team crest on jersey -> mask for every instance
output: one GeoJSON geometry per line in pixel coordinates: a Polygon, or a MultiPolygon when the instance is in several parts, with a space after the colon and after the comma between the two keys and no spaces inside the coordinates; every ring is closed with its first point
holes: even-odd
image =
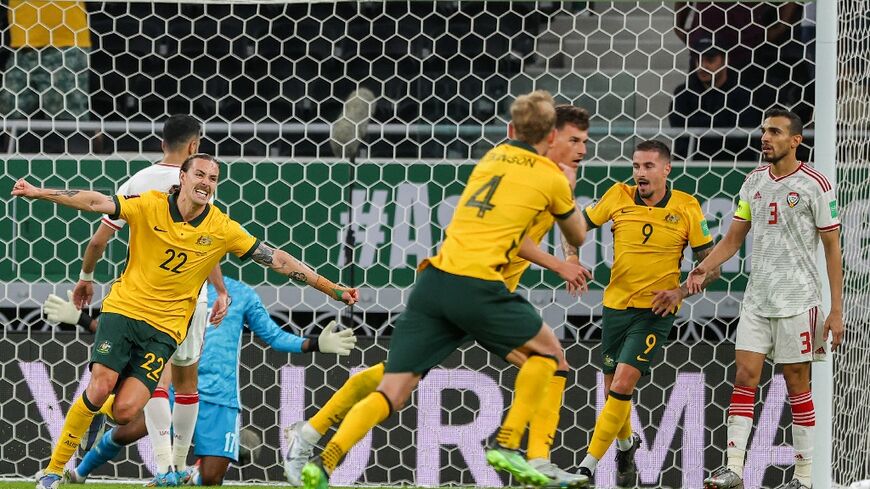
{"type": "Polygon", "coordinates": [[[800,200],[800,195],[796,192],[790,192],[787,196],[787,202],[789,206],[789,207],[793,208],[798,204],[800,200]]]}
{"type": "Polygon", "coordinates": [[[207,235],[201,235],[196,242],[196,245],[203,246],[210,246],[212,243],[212,239],[207,235]]]}
{"type": "Polygon", "coordinates": [[[754,194],[754,199],[757,200],[762,198],[762,196],[759,191],[756,191],[755,196],[754,194]]]}
{"type": "Polygon", "coordinates": [[[97,350],[96,348],[97,353],[103,354],[107,354],[111,351],[112,345],[110,341],[104,340],[103,342],[98,345],[97,350]]]}
{"type": "Polygon", "coordinates": [[[670,213],[665,217],[665,221],[669,223],[675,224],[679,222],[680,220],[679,216],[670,213]]]}

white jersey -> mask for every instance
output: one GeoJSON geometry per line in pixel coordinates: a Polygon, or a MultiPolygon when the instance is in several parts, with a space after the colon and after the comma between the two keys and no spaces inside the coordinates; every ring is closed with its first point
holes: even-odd
{"type": "Polygon", "coordinates": [[[788,175],[777,178],[770,172],[770,165],[761,166],[749,174],[740,190],[738,209],[733,219],[752,222],[752,269],[744,297],[744,308],[762,317],[776,318],[795,316],[821,304],[821,283],[816,258],[820,233],[834,230],[840,227],[835,191],[826,178],[807,164],[801,163],[796,171],[788,175]]]}
{"type": "MultiPolygon", "coordinates": [[[[158,162],[139,171],[121,184],[116,191],[116,195],[137,195],[152,190],[168,192],[170,188],[180,183],[180,167],[158,162]]],[[[103,216],[101,222],[117,231],[123,228],[127,223],[122,219],[111,219],[107,216],[103,216]]],[[[197,302],[207,302],[207,289],[204,283],[197,302]]]]}

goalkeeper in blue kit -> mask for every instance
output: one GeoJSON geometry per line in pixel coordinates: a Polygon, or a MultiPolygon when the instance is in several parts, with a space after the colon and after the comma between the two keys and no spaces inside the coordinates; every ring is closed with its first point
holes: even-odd
{"type": "MultiPolygon", "coordinates": [[[[355,347],[356,339],[351,330],[334,331],[335,323],[330,323],[317,338],[303,338],[284,331],[271,318],[254,289],[238,281],[224,277],[231,302],[227,315],[219,327],[209,324],[206,330],[204,346],[198,369],[200,405],[194,437],[196,457],[200,459],[199,465],[191,467],[184,480],[174,481],[179,485],[221,485],[230,462],[238,462],[239,456],[240,410],[238,376],[242,336],[244,325],[275,350],[288,353],[319,352],[347,355],[355,347]]],[[[141,415],[136,421],[107,431],[91,449],[75,469],[65,471],[63,479],[64,483],[83,483],[95,469],[114,458],[124,446],[134,442],[148,434],[141,415]]],[[[77,324],[89,329],[94,322],[71,303],[52,295],[43,307],[50,321],[77,324]]],[[[208,289],[209,305],[217,296],[210,283],[208,289]]]]}

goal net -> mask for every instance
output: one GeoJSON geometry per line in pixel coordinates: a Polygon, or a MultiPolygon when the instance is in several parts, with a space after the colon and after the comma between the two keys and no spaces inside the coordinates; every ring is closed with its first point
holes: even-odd
{"type": "MultiPolygon", "coordinates": [[[[741,181],[758,163],[761,113],[775,104],[796,111],[808,124],[798,158],[813,162],[815,3],[507,2],[395,1],[317,3],[253,2],[37,4],[64,11],[66,34],[78,47],[49,47],[15,44],[23,19],[13,1],[2,29],[12,43],[3,51],[1,179],[8,189],[22,175],[44,186],[87,188],[111,193],[128,176],[159,159],[162,121],[171,114],[193,114],[206,124],[201,149],[224,160],[216,203],[252,233],[306,261],[325,276],[361,287],[361,303],[349,314],[314,291],[299,289],[257,265],[225,260],[223,273],[255,287],[277,323],[299,334],[314,334],[336,316],[364,337],[357,352],[338,362],[333,355],[284,355],[246,333],[241,354],[242,424],[260,440],[251,463],[229,469],[229,480],[282,481],[283,426],[314,413],[356,368],[384,360],[395,318],[400,315],[418,263],[436,250],[475,159],[505,138],[508,108],[515,96],[537,88],[552,91],[558,102],[579,105],[591,113],[590,143],[576,190],[580,206],[596,200],[615,182],[630,180],[632,148],[641,140],[657,138],[674,146],[671,186],[698,196],[714,237],[727,231],[741,181]],[[331,154],[330,130],[350,92],[365,87],[376,96],[367,136],[354,165],[331,154]]],[[[51,291],[63,297],[77,279],[82,251],[97,225],[96,218],[43,203],[9,200],[0,222],[0,310],[1,318],[0,477],[29,477],[46,464],[67,408],[84,386],[92,335],[45,321],[39,306],[51,291]]],[[[644,441],[637,458],[642,483],[699,488],[706,472],[722,464],[733,367],[733,337],[750,263],[748,246],[724,265],[723,276],[705,295],[687,300],[657,369],[641,382],[632,421],[644,441]]],[[[501,486],[505,482],[483,463],[481,443],[497,428],[516,370],[473,345],[460,351],[426,378],[411,403],[353,450],[332,480],[336,484],[501,486]]],[[[866,0],[845,0],[841,9],[838,175],[844,230],[848,343],[835,362],[834,478],[840,483],[870,477],[865,358],[870,348],[867,284],[870,199],[868,175],[868,5],[866,0]]],[[[595,271],[589,293],[572,299],[554,275],[533,266],[523,277],[522,290],[563,339],[573,368],[552,457],[559,467],[573,468],[581,459],[604,399],[598,374],[601,302],[613,258],[612,234],[608,225],[590,235],[580,260],[595,271]]],[[[790,416],[783,379],[766,369],[745,476],[747,488],[778,486],[791,473],[790,416]]],[[[148,478],[153,467],[147,440],[133,445],[96,476],[148,478]]],[[[96,269],[99,299],[125,264],[127,231],[120,232],[96,269]]],[[[613,485],[613,452],[605,457],[598,484],[613,485]]],[[[559,256],[557,231],[544,238],[543,247],[559,256]]]]}

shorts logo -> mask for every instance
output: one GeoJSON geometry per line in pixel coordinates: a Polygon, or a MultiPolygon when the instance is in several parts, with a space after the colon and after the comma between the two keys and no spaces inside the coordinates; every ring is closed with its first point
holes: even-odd
{"type": "Polygon", "coordinates": [[[212,242],[212,239],[207,235],[203,235],[198,238],[196,245],[203,246],[211,246],[212,242]]]}
{"type": "Polygon", "coordinates": [[[607,367],[614,367],[616,364],[615,359],[608,355],[604,355],[603,360],[604,365],[607,367]]]}
{"type": "Polygon", "coordinates": [[[636,358],[637,361],[642,362],[647,362],[648,364],[649,360],[648,359],[641,356],[642,355],[637,355],[636,358]]]}
{"type": "Polygon", "coordinates": [[[800,201],[800,197],[798,193],[794,192],[790,192],[787,196],[787,202],[790,208],[794,208],[799,202],[800,201]]]}
{"type": "Polygon", "coordinates": [[[96,350],[97,353],[102,354],[107,354],[111,351],[112,345],[108,340],[104,340],[103,342],[99,344],[96,350]]]}
{"type": "Polygon", "coordinates": [[[823,347],[819,347],[815,352],[815,354],[826,354],[825,348],[823,347]]]}

